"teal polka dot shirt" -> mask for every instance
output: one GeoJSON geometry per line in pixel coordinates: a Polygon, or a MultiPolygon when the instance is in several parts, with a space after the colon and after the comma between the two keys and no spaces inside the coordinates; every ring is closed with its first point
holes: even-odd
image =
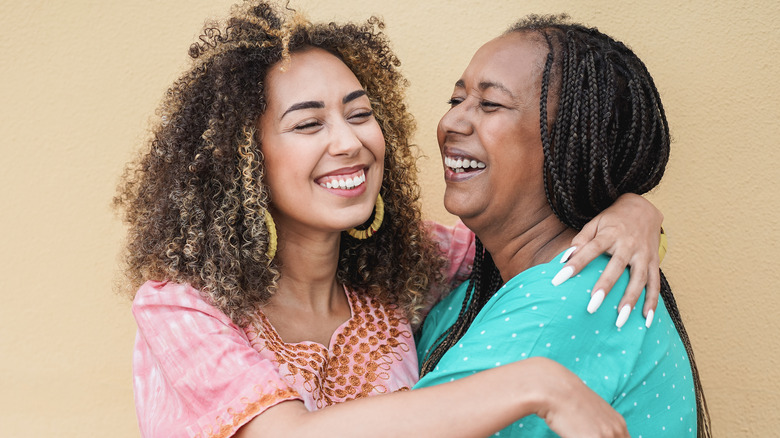
{"type": "MultiPolygon", "coordinates": [[[[423,377],[414,388],[431,386],[468,376],[474,373],[533,356],[542,356],[555,360],[579,376],[586,384],[625,417],[631,437],[696,437],[696,401],[688,356],[663,302],[659,302],[652,325],[648,330],[639,309],[634,310],[622,328],[616,328],[617,307],[628,282],[628,271],[624,273],[594,315],[586,312],[592,288],[608,261],[608,256],[602,256],[592,262],[579,274],[557,287],[550,282],[562,266],[560,254],[552,262],[532,267],[510,280],[486,304],[460,342],[445,354],[434,371],[423,377]]],[[[426,319],[418,344],[420,362],[433,347],[433,343],[457,318],[468,286],[465,282],[435,307],[426,319]]],[[[538,416],[529,416],[494,434],[503,437],[557,437],[538,416]]]]}

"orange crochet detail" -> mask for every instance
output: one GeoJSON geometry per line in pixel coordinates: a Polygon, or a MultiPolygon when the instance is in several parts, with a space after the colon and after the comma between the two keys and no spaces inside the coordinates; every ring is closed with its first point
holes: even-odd
{"type": "MultiPolygon", "coordinates": [[[[267,351],[272,352],[280,373],[291,386],[302,385],[313,397],[318,409],[343,401],[365,397],[373,393],[386,393],[390,391],[386,383],[390,378],[391,365],[404,360],[400,352],[409,352],[412,338],[407,321],[391,310],[385,311],[369,303],[369,299],[350,291],[347,293],[353,314],[352,318],[336,332],[331,341],[330,351],[320,344],[313,342],[306,342],[291,344],[284,343],[266,317],[261,314],[257,324],[245,330],[252,346],[259,352],[267,351]]],[[[409,390],[405,385],[397,390],[409,390]]]]}
{"type": "MultiPolygon", "coordinates": [[[[298,397],[297,392],[291,389],[279,389],[273,393],[267,394],[262,394],[257,400],[247,403],[245,409],[239,413],[234,413],[229,408],[228,412],[232,417],[232,421],[228,424],[220,417],[216,417],[217,430],[207,432],[206,438],[220,438],[229,437],[233,435],[240,425],[244,424],[246,419],[253,417],[278,401],[288,399],[292,397],[298,397]]],[[[193,438],[203,438],[204,434],[197,434],[193,438]]]]}

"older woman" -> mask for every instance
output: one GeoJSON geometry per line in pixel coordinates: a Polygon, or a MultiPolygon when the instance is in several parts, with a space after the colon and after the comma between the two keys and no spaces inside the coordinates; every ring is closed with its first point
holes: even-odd
{"type": "Polygon", "coordinates": [[[363,25],[312,24],[287,10],[263,2],[248,2],[236,8],[225,26],[208,25],[190,52],[195,64],[168,91],[149,149],[128,169],[117,200],[129,223],[128,272],[136,291],[132,308],[139,328],[133,360],[136,405],[142,436],[429,436],[435,433],[481,437],[534,412],[550,420],[563,436],[626,436],[621,417],[566,369],[546,359],[510,365],[438,388],[409,392],[419,375],[410,321],[418,319],[430,290],[442,283],[440,249],[420,221],[412,151],[409,144],[412,123],[403,103],[403,77],[375,18],[363,25]],[[480,409],[470,408],[469,401],[480,402],[480,409]]]}
{"type": "MultiPolygon", "coordinates": [[[[417,387],[426,387],[460,378],[518,360],[534,357],[550,357],[574,372],[625,417],[631,436],[709,436],[709,424],[691,347],[667,282],[662,281],[662,305],[645,319],[614,295],[604,298],[603,291],[592,291],[592,284],[609,262],[606,255],[590,263],[577,277],[558,287],[555,277],[568,255],[569,241],[582,226],[624,192],[644,193],[660,182],[669,154],[670,135],[659,95],[643,63],[626,46],[595,30],[567,22],[563,17],[530,17],[480,48],[453,89],[450,111],[440,120],[438,135],[446,179],[445,206],[478,235],[474,276],[433,309],[426,321],[418,348],[422,364],[422,377],[417,387]],[[604,310],[591,317],[583,308],[603,301],[604,310]],[[610,318],[617,316],[618,331],[605,330],[610,318]],[[480,164],[466,169],[457,164],[465,160],[480,164]]],[[[548,425],[533,416],[504,429],[498,436],[554,436],[548,425]]],[[[626,287],[627,275],[616,284],[617,291],[626,287]]]]}

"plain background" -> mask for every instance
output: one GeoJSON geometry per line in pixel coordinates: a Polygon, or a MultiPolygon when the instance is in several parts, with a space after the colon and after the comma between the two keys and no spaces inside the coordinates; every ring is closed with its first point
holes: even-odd
{"type": "MultiPolygon", "coordinates": [[[[231,2],[207,0],[128,1],[76,0],[57,2],[0,0],[0,278],[0,437],[138,437],[131,384],[131,358],[135,327],[128,300],[115,294],[124,228],[109,206],[123,166],[143,144],[149,120],[168,85],[187,67],[187,47],[195,40],[206,17],[224,17],[231,2]]],[[[780,3],[773,1],[625,1],[601,0],[455,1],[293,1],[314,20],[361,20],[373,14],[382,16],[411,85],[408,99],[419,126],[415,141],[428,158],[420,160],[426,217],[453,222],[441,205],[443,185],[434,132],[454,84],[475,50],[524,14],[564,12],[629,44],[647,64],[660,89],[675,140],[667,176],[650,198],[664,213],[671,247],[664,265],[690,333],[711,409],[716,437],[773,436],[780,425],[780,363],[777,249],[778,243],[780,101],[780,3]]]]}

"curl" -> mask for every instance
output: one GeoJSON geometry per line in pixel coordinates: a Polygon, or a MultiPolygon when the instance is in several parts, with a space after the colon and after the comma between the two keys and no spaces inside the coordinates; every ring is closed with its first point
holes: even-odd
{"type": "Polygon", "coordinates": [[[367,294],[397,309],[416,324],[429,289],[441,283],[442,261],[437,245],[428,237],[421,218],[416,173],[416,157],[410,141],[415,125],[405,106],[406,81],[399,71],[400,63],[381,30],[384,23],[374,16],[364,23],[312,23],[293,10],[263,1],[249,1],[233,8],[224,23],[209,22],[189,51],[193,65],[169,88],[158,111],[159,118],[146,149],[125,169],[113,205],[122,211],[129,230],[125,256],[129,295],[148,279],[188,283],[202,292],[205,298],[242,327],[255,319],[257,308],[267,302],[276,289],[280,273],[277,264],[267,258],[268,234],[264,219],[271,197],[264,183],[264,161],[256,123],[266,107],[264,81],[271,66],[308,47],[318,47],[337,55],[350,69],[365,88],[386,141],[385,168],[381,193],[385,202],[386,215],[382,228],[370,239],[359,242],[343,233],[337,276],[347,287],[367,294]]]}

